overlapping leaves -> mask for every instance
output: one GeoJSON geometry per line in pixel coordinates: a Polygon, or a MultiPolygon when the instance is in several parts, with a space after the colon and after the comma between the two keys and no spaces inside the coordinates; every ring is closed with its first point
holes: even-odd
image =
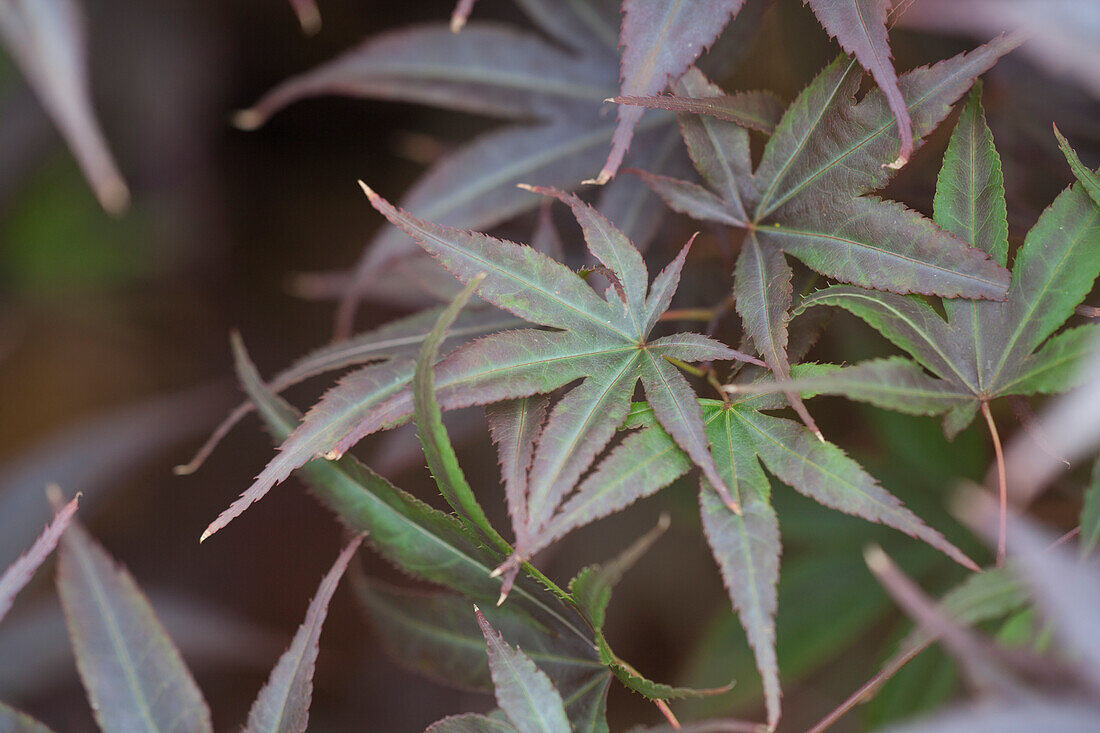
{"type": "MultiPolygon", "coordinates": [[[[783,401],[760,397],[727,404],[712,400],[700,401],[719,472],[743,510],[737,515],[723,508],[704,477],[699,497],[704,530],[758,662],[763,681],[770,725],[777,723],[780,714],[778,669],[774,649],[775,586],[779,571],[780,544],[778,520],[770,502],[770,485],[760,463],[781,480],[820,504],[898,529],[932,545],[965,566],[976,569],[972,561],[912,513],[836,446],[819,440],[810,430],[791,420],[764,414],[760,411],[785,407],[783,401]]],[[[581,485],[563,512],[567,517],[604,516],[660,489],[688,471],[692,464],[657,422],[649,405],[636,405],[624,426],[643,429],[624,440],[581,485]]]]}
{"type": "MultiPolygon", "coordinates": [[[[963,625],[970,625],[998,607],[983,602],[961,614],[947,603],[939,609],[880,551],[867,560],[897,602],[926,628],[939,627],[945,649],[954,657],[974,688],[987,692],[979,703],[952,706],[920,720],[890,727],[891,733],[973,732],[980,733],[1009,730],[1087,731],[1093,729],[1100,711],[1096,703],[1096,692],[1100,683],[1100,654],[1094,609],[1100,598],[1100,581],[1095,564],[1086,563],[1031,522],[1013,517],[1011,529],[1014,538],[1012,567],[1020,579],[1014,582],[1017,605],[1026,588],[1064,654],[1056,656],[1024,650],[1008,650],[963,625]]],[[[997,535],[996,512],[990,502],[968,516],[989,539],[997,535]]]]}
{"type": "MultiPolygon", "coordinates": [[[[719,36],[728,23],[741,11],[745,0],[698,0],[691,2],[676,0],[624,0],[619,46],[623,49],[621,64],[621,97],[643,97],[658,93],[680,78],[699,57],[719,36]]],[[[804,0],[811,8],[826,31],[872,75],[879,86],[896,121],[900,145],[896,159],[889,165],[896,169],[905,165],[914,149],[913,123],[892,65],[887,26],[890,3],[886,0],[804,0]]],[[[595,182],[605,183],[615,175],[623,161],[636,127],[642,119],[641,109],[620,109],[611,151],[595,182]]],[[[461,29],[473,6],[473,0],[459,0],[452,21],[452,29],[461,29]]]]}
{"type": "MultiPolygon", "coordinates": [[[[971,422],[980,404],[1001,396],[1044,394],[1067,390],[1076,382],[1075,365],[1089,352],[1098,328],[1093,323],[1054,333],[1067,321],[1100,273],[1100,206],[1088,194],[1085,180],[1066,189],[1043,213],[1016,254],[1006,302],[943,301],[946,319],[922,299],[841,286],[827,288],[806,298],[799,310],[823,304],[845,308],[870,324],[912,357],[878,360],[844,368],[804,381],[805,388],[818,392],[836,393],[913,414],[945,414],[945,431],[952,436],[971,422]]],[[[1008,235],[1000,161],[984,119],[977,90],[971,97],[953,134],[940,174],[935,201],[935,221],[1005,265],[1008,258],[1008,235]]]]}
{"type": "MultiPolygon", "coordinates": [[[[734,292],[745,329],[771,369],[782,379],[790,372],[787,346],[792,272],[783,255],[790,254],[821,274],[865,287],[904,293],[914,292],[966,298],[1004,298],[1009,273],[980,250],[901,205],[865,194],[886,184],[893,171],[887,164],[898,142],[886,97],[874,90],[857,103],[854,96],[859,83],[858,64],[842,57],[825,69],[790,106],[776,128],[755,171],[751,167],[748,131],[735,123],[707,116],[683,116],[681,123],[687,149],[709,188],[645,172],[639,174],[675,209],[693,217],[745,229],[747,234],[735,272],[734,292]]],[[[972,52],[904,75],[900,81],[918,144],[947,115],[951,106],[997,58],[1015,46],[1016,40],[1001,38],[972,52]]],[[[722,98],[724,93],[695,71],[683,78],[677,92],[693,99],[722,98]]],[[[808,425],[814,426],[796,394],[787,395],[808,425]]]]}
{"type": "MultiPolygon", "coordinates": [[[[484,230],[536,206],[537,201],[514,187],[521,181],[570,189],[592,175],[592,160],[603,154],[616,127],[603,100],[616,94],[618,62],[616,43],[619,7],[611,2],[520,0],[519,6],[554,43],[549,43],[534,33],[495,24],[473,22],[456,36],[445,25],[425,25],[378,35],[334,61],[280,84],[236,120],[242,127],[255,127],[284,106],[304,97],[329,93],[416,102],[519,122],[484,135],[441,160],[405,194],[400,204],[418,216],[447,225],[484,230]]],[[[338,329],[343,336],[350,333],[356,302],[374,290],[364,285],[400,278],[407,281],[406,291],[423,289],[414,256],[418,250],[402,231],[388,227],[370,242],[350,282],[343,284],[338,329]]],[[[609,186],[600,196],[599,208],[643,248],[662,215],[650,192],[636,180],[625,178],[609,186]]],[[[638,131],[643,140],[629,159],[629,164],[670,172],[686,168],[670,116],[649,118],[638,131]]]]}
{"type": "MultiPolygon", "coordinates": [[[[442,494],[459,512],[459,516],[449,515],[420,502],[347,455],[335,461],[313,460],[301,472],[315,496],[353,528],[368,533],[368,541],[387,559],[410,576],[440,585],[448,591],[414,592],[388,587],[374,581],[360,581],[359,594],[373,623],[380,629],[386,647],[398,662],[451,685],[488,689],[489,679],[480,632],[469,613],[469,601],[488,605],[497,599],[500,585],[489,573],[508,553],[509,547],[493,531],[490,539],[469,518],[480,511],[457,499],[459,491],[475,503],[458,466],[438,457],[452,453],[446,433],[437,422],[439,412],[428,402],[418,420],[422,436],[433,444],[428,454],[442,494]]],[[[508,639],[516,640],[550,678],[561,695],[574,731],[606,733],[606,694],[613,672],[626,666],[605,645],[599,652],[591,630],[574,614],[574,598],[532,570],[529,577],[518,577],[506,607],[485,609],[494,626],[505,631],[508,639]],[[556,599],[543,591],[547,587],[553,589],[556,599]]],[[[297,414],[262,383],[237,340],[236,355],[241,382],[277,441],[291,433],[297,414]]],[[[693,694],[697,691],[666,687],[633,675],[623,681],[652,696],[693,694]]],[[[453,307],[438,322],[434,337],[438,339],[457,309],[453,307]]],[[[435,346],[429,342],[424,354],[433,354],[435,346]]],[[[454,724],[471,721],[461,715],[454,724]]]]}
{"type": "MultiPolygon", "coordinates": [[[[526,246],[420,221],[366,189],[373,205],[464,283],[485,274],[475,292],[484,300],[527,321],[557,330],[524,329],[491,335],[456,350],[437,365],[435,373],[436,397],[445,410],[550,392],[581,379],[551,410],[527,485],[528,523],[534,529],[545,527],[580,476],[610,439],[626,414],[636,385],[640,380],[657,417],[730,505],[735,505],[711,458],[694,392],[670,359],[682,361],[752,359],[704,336],[687,332],[651,340],[650,334],[673,297],[688,247],[649,286],[644,261],[625,235],[600,214],[573,196],[546,190],[572,206],[593,256],[601,262],[613,283],[602,298],[580,275],[526,246]]],[[[204,532],[204,539],[217,531],[294,470],[316,456],[339,457],[364,436],[405,422],[414,412],[410,374],[383,363],[352,372],[316,404],[251,487],[204,532]]]]}

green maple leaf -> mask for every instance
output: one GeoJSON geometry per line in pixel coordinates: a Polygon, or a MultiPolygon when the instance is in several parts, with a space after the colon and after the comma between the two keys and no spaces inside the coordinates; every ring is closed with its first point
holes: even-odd
{"type": "MultiPolygon", "coordinates": [[[[823,505],[898,529],[929,544],[970,569],[978,567],[939,533],[926,525],[837,446],[819,440],[809,429],[789,419],[767,415],[763,411],[787,407],[786,400],[769,394],[728,403],[712,400],[699,400],[719,473],[743,511],[737,515],[724,508],[704,476],[701,483],[700,506],[704,530],[736,610],[745,629],[763,680],[769,725],[775,726],[780,714],[779,673],[775,650],[776,587],[781,550],[778,518],[771,505],[770,484],[761,466],[801,493],[823,505]]],[[[668,433],[663,430],[649,405],[635,404],[623,428],[643,428],[625,439],[584,481],[541,536],[537,549],[598,518],[621,510],[635,501],[655,493],[689,471],[693,464],[668,433]]]]}
{"type": "MultiPolygon", "coordinates": [[[[881,91],[872,91],[857,103],[854,97],[861,79],[857,62],[842,57],[826,68],[794,101],[779,122],[754,172],[751,162],[748,131],[734,122],[725,107],[734,106],[747,118],[755,107],[751,98],[728,97],[695,70],[686,75],[675,90],[687,100],[680,106],[703,114],[681,116],[682,133],[692,159],[708,187],[645,172],[638,172],[672,208],[693,217],[747,230],[735,273],[734,294],[747,334],[778,378],[787,378],[790,368],[787,348],[792,272],[783,254],[794,256],[812,269],[829,277],[869,288],[954,297],[1002,299],[1005,294],[1009,274],[989,256],[902,205],[864,194],[884,187],[894,171],[888,165],[899,144],[890,105],[881,91]],[[707,107],[699,102],[708,98],[726,100],[707,107]],[[725,119],[709,116],[716,108],[725,119]]],[[[974,51],[903,75],[900,84],[917,144],[943,120],[951,106],[998,57],[1015,47],[1017,40],[1000,38],[974,51]]],[[[794,391],[787,391],[792,405],[811,429],[816,426],[794,391]]],[[[667,98],[658,98],[651,106],[671,107],[667,98]]]]}
{"type": "MultiPolygon", "coordinates": [[[[1086,180],[1066,188],[1042,214],[1016,254],[1006,302],[944,301],[946,320],[922,299],[841,286],[829,287],[806,298],[798,311],[822,304],[843,307],[867,322],[912,357],[874,360],[801,381],[798,387],[821,393],[836,393],[912,414],[945,414],[944,428],[949,438],[969,424],[981,406],[999,397],[1057,393],[1070,389],[1078,381],[1077,366],[1100,334],[1097,324],[1074,327],[1055,334],[1090,290],[1100,270],[1100,205],[1089,196],[1086,180]]],[[[976,89],[965,108],[949,144],[939,178],[935,200],[935,222],[985,251],[1000,264],[1008,260],[1008,232],[1001,163],[980,105],[980,93],[976,89]]]]}
{"type": "MultiPolygon", "coordinates": [[[[364,185],[372,204],[464,283],[483,276],[475,291],[482,299],[525,320],[554,330],[529,328],[490,335],[459,348],[436,364],[434,379],[437,400],[444,410],[547,393],[579,380],[550,410],[526,485],[527,524],[534,535],[551,522],[563,499],[608,442],[626,415],[639,380],[657,419],[704,473],[729,507],[738,508],[713,462],[695,394],[672,360],[687,362],[729,359],[755,360],[705,336],[686,332],[654,339],[650,335],[675,292],[688,247],[648,287],[648,274],[640,253],[610,221],[575,197],[548,188],[537,191],[558,197],[573,209],[592,254],[602,263],[614,285],[601,297],[580,275],[529,247],[420,220],[393,206],[364,185]]],[[[402,424],[414,414],[412,374],[389,361],[352,371],[317,403],[248,490],[205,531],[204,539],[222,527],[296,469],[318,455],[336,459],[364,436],[402,424]]]]}

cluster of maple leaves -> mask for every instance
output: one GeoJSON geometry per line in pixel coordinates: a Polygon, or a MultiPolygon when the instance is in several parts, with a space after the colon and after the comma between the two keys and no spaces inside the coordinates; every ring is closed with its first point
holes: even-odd
{"type": "MultiPolygon", "coordinates": [[[[906,508],[819,431],[804,401],[815,394],[836,393],[910,413],[945,415],[945,431],[953,436],[995,397],[1064,391],[1073,385],[1073,368],[1097,341],[1094,324],[1059,331],[1100,274],[1100,183],[1061,140],[1077,182],[1041,215],[1010,267],[1001,165],[975,88],[962,108],[938,180],[933,219],[875,195],[974,85],[1019,39],[1004,36],[965,54],[897,76],[889,61],[887,4],[878,0],[808,1],[822,24],[848,53],[827,66],[787,108],[763,92],[725,93],[695,63],[742,7],[741,0],[694,2],[624,0],[621,14],[614,2],[516,0],[553,43],[514,29],[464,22],[474,3],[460,2],[453,26],[418,28],[377,37],[340,59],[277,87],[236,121],[250,128],[297,98],[331,92],[417,101],[528,122],[493,131],[437,164],[396,207],[365,184],[370,203],[394,225],[375,238],[350,281],[330,292],[342,299],[337,333],[347,336],[361,295],[388,298],[417,284],[451,302],[323,348],[264,385],[238,342],[238,365],[250,397],[216,433],[214,441],[254,406],[281,439],[279,451],[248,490],[206,529],[205,540],[297,469],[304,469],[317,495],[402,568],[480,602],[517,590],[518,602],[589,645],[566,670],[547,671],[564,696],[528,674],[548,712],[547,730],[607,730],[601,712],[610,674],[655,700],[697,693],[646,681],[612,652],[601,632],[611,587],[623,569],[614,563],[585,572],[563,590],[530,565],[532,556],[575,529],[651,495],[697,466],[702,526],[753,651],[763,682],[769,729],[781,716],[774,632],[781,543],[767,472],[823,505],[899,529],[937,548],[970,570],[979,566],[906,508]],[[651,281],[643,254],[660,218],[654,195],[676,213],[745,231],[730,288],[745,334],[744,353],[697,332],[661,334],[691,242],[651,281]],[[514,541],[508,542],[489,524],[455,457],[439,413],[484,404],[500,462],[514,541]],[[808,346],[790,339],[791,321],[815,306],[842,307],[859,316],[910,355],[845,366],[798,363],[808,346]],[[362,438],[415,419],[430,468],[454,516],[427,508],[344,454],[362,438]],[[575,271],[561,262],[559,237],[544,215],[532,247],[477,233],[535,206],[547,195],[570,207],[589,251],[587,266],[575,271]],[[301,419],[273,393],[305,377],[354,365],[301,419]],[[718,361],[734,361],[723,399],[700,399],[683,372],[718,361]],[[796,299],[788,255],[833,284],[796,299]],[[568,192],[587,178],[604,185],[592,206],[568,192]],[[750,155],[750,134],[767,138],[757,166],[750,155]],[[591,154],[611,145],[606,164],[594,174],[591,154]],[[864,68],[878,87],[856,99],[864,68]],[[617,91],[617,121],[599,113],[617,91]],[[560,609],[537,597],[539,584],[551,591],[560,609]],[[767,413],[792,407],[801,422],[767,413]],[[417,533],[444,547],[414,547],[417,533]],[[632,402],[640,382],[646,401],[632,402]]],[[[479,616],[493,663],[512,655],[479,616]]],[[[499,730],[487,719],[433,728],[440,730],[499,730]]],[[[720,75],[729,57],[719,44],[706,62],[720,75]]],[[[395,592],[375,594],[376,605],[405,603],[395,592]]]]}

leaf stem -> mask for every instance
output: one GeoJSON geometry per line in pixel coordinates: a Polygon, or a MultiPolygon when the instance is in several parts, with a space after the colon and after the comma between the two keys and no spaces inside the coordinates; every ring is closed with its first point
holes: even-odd
{"type": "Polygon", "coordinates": [[[998,546],[996,560],[996,564],[998,568],[1003,566],[1006,552],[1007,514],[1007,484],[1005,462],[1001,440],[987,401],[982,401],[981,410],[987,424],[993,443],[996,458],[998,478],[999,502],[999,515],[998,546]]]}
{"type": "Polygon", "coordinates": [[[885,683],[921,652],[927,648],[934,642],[936,637],[932,637],[918,646],[895,655],[889,659],[879,671],[844,701],[830,712],[811,728],[806,733],[822,733],[833,725],[842,717],[858,705],[869,701],[885,683]]]}
{"type": "Polygon", "coordinates": [[[694,366],[674,357],[664,355],[663,358],[664,358],[678,368],[694,376],[701,378],[705,378],[707,374],[707,370],[694,366]]]}
{"type": "Polygon", "coordinates": [[[660,321],[693,321],[708,322],[715,316],[716,310],[711,308],[690,308],[686,309],[674,309],[665,311],[659,318],[660,321]]]}

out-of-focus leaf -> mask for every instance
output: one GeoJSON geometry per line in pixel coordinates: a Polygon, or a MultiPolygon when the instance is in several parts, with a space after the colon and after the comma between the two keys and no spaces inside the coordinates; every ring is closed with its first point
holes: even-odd
{"type": "Polygon", "coordinates": [[[981,690],[1003,697],[1008,697],[1021,693],[1022,687],[1011,670],[1006,669],[994,652],[994,647],[974,631],[955,622],[908,576],[898,567],[880,547],[873,545],[864,550],[867,565],[897,604],[924,629],[931,632],[962,668],[970,682],[981,690]]]}
{"type": "Polygon", "coordinates": [[[483,633],[487,645],[489,666],[498,703],[518,733],[569,733],[571,729],[560,694],[548,677],[519,649],[514,649],[504,642],[502,636],[494,630],[479,609],[475,605],[475,615],[483,633]]]}
{"type": "Polygon", "coordinates": [[[1031,733],[1042,730],[1059,731],[1063,733],[1087,733],[1095,730],[1097,709],[1074,701],[1050,700],[1003,701],[994,706],[959,707],[946,710],[916,722],[902,724],[883,729],[883,733],[1031,733]]]}
{"type": "Polygon", "coordinates": [[[253,703],[245,729],[249,733],[271,732],[286,733],[300,733],[307,728],[313,688],[313,677],[318,650],[318,644],[329,603],[350,560],[362,541],[362,535],[352,540],[340,554],[328,574],[324,577],[290,646],[278,661],[268,680],[253,703]]]}
{"type": "MultiPolygon", "coordinates": [[[[262,674],[270,670],[270,661],[285,645],[281,635],[205,601],[180,595],[174,592],[151,587],[147,594],[156,615],[181,653],[196,671],[242,669],[262,674]]],[[[0,697],[15,699],[30,698],[56,685],[59,680],[75,678],[72,653],[61,608],[55,596],[50,595],[21,604],[0,626],[0,697]]]]}
{"type": "MultiPolygon", "coordinates": [[[[1051,547],[1051,538],[1030,524],[1018,518],[1009,517],[1009,531],[1013,540],[1008,549],[1022,579],[1033,591],[1036,606],[1051,623],[1064,648],[1071,651],[1082,674],[1095,686],[1100,686],[1100,636],[1097,632],[1097,618],[1093,610],[1100,606],[1100,577],[1094,562],[1082,561],[1066,547],[1051,547]]],[[[983,513],[979,522],[983,532],[990,536],[989,515],[983,513]]]]}
{"type": "MultiPolygon", "coordinates": [[[[1003,617],[1027,604],[1028,598],[1023,587],[1012,571],[1006,568],[994,568],[970,576],[942,597],[940,603],[941,611],[956,623],[965,626],[973,626],[983,622],[1003,617]]],[[[932,638],[927,630],[916,628],[900,644],[899,653],[914,650],[927,644],[932,638]]]]}
{"type": "Polygon", "coordinates": [[[74,498],[57,513],[52,522],[48,525],[29,550],[6,569],[0,579],[0,621],[6,615],[16,596],[31,579],[38,568],[55,548],[72,520],[78,506],[78,498],[74,498]]]}
{"type": "Polygon", "coordinates": [[[194,388],[116,409],[81,420],[38,443],[0,467],[0,559],[0,566],[6,567],[34,540],[38,527],[50,520],[50,510],[42,498],[43,487],[52,484],[81,488],[81,506],[88,512],[112,489],[121,484],[128,473],[165,449],[206,429],[226,403],[226,388],[220,385],[194,388]]]}
{"type": "MultiPolygon", "coordinates": [[[[557,49],[533,34],[490,24],[472,24],[457,36],[442,27],[423,26],[376,36],[337,60],[283,83],[236,120],[246,127],[254,126],[285,104],[307,95],[330,93],[401,99],[455,108],[496,117],[524,118],[536,124],[494,131],[465,146],[433,167],[401,200],[402,207],[426,219],[460,228],[484,230],[532,208],[536,202],[516,189],[516,184],[525,182],[571,189],[592,174],[592,159],[605,150],[617,126],[603,114],[604,100],[616,92],[618,77],[616,42],[619,8],[608,2],[522,0],[519,4],[538,26],[572,51],[557,49]]],[[[325,297],[338,297],[337,334],[350,335],[357,303],[374,289],[385,291],[388,274],[419,251],[406,234],[388,226],[370,244],[350,277],[335,290],[326,286],[325,297]]],[[[628,177],[609,186],[600,196],[599,207],[644,248],[663,214],[642,182],[628,177]]],[[[678,172],[684,168],[682,153],[675,144],[670,115],[654,115],[639,127],[640,143],[627,162],[658,172],[678,172]]]]}
{"type": "Polygon", "coordinates": [[[905,5],[906,11],[900,15],[900,24],[919,30],[981,37],[1012,30],[1028,33],[1029,42],[1020,50],[1034,63],[1047,71],[1052,77],[1072,79],[1089,91],[1095,99],[1100,97],[1100,50],[1094,42],[1100,30],[1100,13],[1094,4],[1077,0],[1018,0],[1008,3],[997,0],[923,0],[905,5]]]}
{"type": "Polygon", "coordinates": [[[163,731],[212,731],[209,709],[177,650],[157,619],[149,603],[127,571],[118,566],[107,554],[79,525],[74,523],[67,530],[62,541],[57,577],[58,589],[79,671],[98,723],[104,730],[163,731]]]}
{"type": "Polygon", "coordinates": [[[955,663],[942,651],[935,646],[921,652],[890,678],[863,707],[862,722],[871,730],[877,730],[888,724],[929,713],[948,704],[957,693],[958,677],[955,663]]]}
{"type": "Polygon", "coordinates": [[[451,17],[450,28],[452,32],[457,33],[461,31],[465,25],[472,11],[476,0],[457,0],[456,5],[451,17]]]}
{"type": "Polygon", "coordinates": [[[1080,516],[1081,535],[1079,543],[1082,555],[1092,554],[1100,540],[1100,458],[1093,466],[1091,482],[1085,492],[1083,507],[1080,516]]]}
{"type": "Polygon", "coordinates": [[[51,729],[35,720],[29,716],[14,709],[0,702],[0,730],[4,733],[52,733],[51,729]]]}
{"type": "Polygon", "coordinates": [[[121,214],[129,205],[129,191],[109,151],[93,112],[88,87],[84,31],[79,9],[74,0],[7,0],[0,4],[0,38],[62,133],[104,209],[113,214],[121,214]]]}
{"type": "Polygon", "coordinates": [[[315,35],[320,31],[322,23],[321,14],[316,4],[315,0],[290,0],[290,3],[297,17],[303,32],[308,35],[315,35]]]}
{"type": "Polygon", "coordinates": [[[278,110],[305,97],[336,93],[344,95],[409,101],[506,118],[565,118],[563,108],[581,102],[587,105],[599,102],[614,83],[614,73],[596,58],[574,56],[517,29],[477,23],[456,36],[443,26],[425,26],[378,35],[333,61],[277,85],[248,110],[239,114],[235,122],[248,130],[259,126],[278,110]]]}
{"type": "MultiPolygon", "coordinates": [[[[368,533],[368,543],[404,572],[458,592],[478,602],[490,603],[496,600],[500,585],[489,575],[501,558],[470,535],[456,518],[434,509],[394,486],[349,455],[337,460],[314,460],[303,467],[302,476],[318,499],[357,531],[368,533]]],[[[235,358],[241,382],[276,441],[286,439],[299,419],[298,413],[263,385],[238,340],[235,344],[235,358]]],[[[556,628],[568,630],[582,640],[590,638],[544,599],[543,594],[518,583],[515,592],[528,611],[545,623],[557,623],[556,628]]]]}

